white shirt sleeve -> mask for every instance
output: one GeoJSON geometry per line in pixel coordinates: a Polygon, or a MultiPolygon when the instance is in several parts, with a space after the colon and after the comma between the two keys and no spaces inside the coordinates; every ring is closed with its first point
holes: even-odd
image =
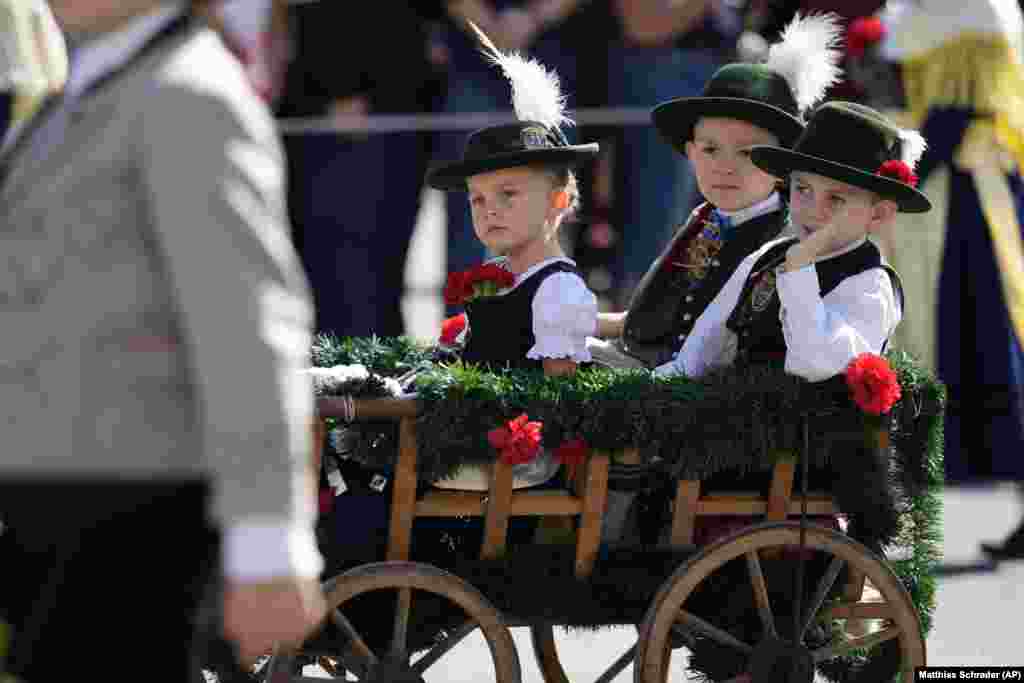
{"type": "Polygon", "coordinates": [[[902,316],[888,273],[883,268],[873,268],[845,279],[822,299],[816,266],[810,265],[800,269],[780,274],[777,280],[777,288],[781,303],[780,316],[787,348],[785,371],[811,381],[822,381],[843,372],[855,357],[866,352],[880,354],[886,341],[895,329],[902,316]]]}
{"type": "Polygon", "coordinates": [[[259,582],[293,576],[317,578],[322,570],[323,564],[313,532],[307,525],[286,526],[284,521],[269,519],[248,519],[231,525],[224,532],[224,569],[227,579],[239,582],[259,582]]]}
{"type": "Polygon", "coordinates": [[[714,367],[729,365],[735,358],[738,346],[736,335],[727,326],[727,321],[737,304],[751,270],[764,251],[764,247],[743,260],[723,287],[696,321],[692,330],[685,340],[682,347],[673,360],[655,368],[655,374],[668,376],[681,374],[689,377],[698,378],[714,367]]]}
{"type": "Polygon", "coordinates": [[[590,362],[591,356],[586,344],[586,337],[596,335],[597,325],[597,298],[577,274],[565,272],[558,272],[546,277],[539,287],[532,302],[533,330],[536,342],[527,353],[527,358],[533,359],[556,358],[567,358],[577,362],[590,362]]]}

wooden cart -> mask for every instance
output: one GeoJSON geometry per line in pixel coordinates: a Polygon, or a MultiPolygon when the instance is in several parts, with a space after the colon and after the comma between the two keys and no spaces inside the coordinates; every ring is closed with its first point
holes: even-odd
{"type": "MultiPolygon", "coordinates": [[[[830,496],[823,494],[794,495],[795,468],[791,460],[775,464],[768,497],[746,492],[705,493],[699,480],[677,481],[670,538],[673,547],[692,550],[685,560],[665,575],[638,626],[638,642],[615,660],[610,656],[608,670],[598,681],[609,681],[632,662],[637,683],[689,680],[682,648],[699,640],[732,650],[745,672],[730,681],[813,681],[815,666],[892,641],[897,643],[901,662],[898,680],[911,683],[915,667],[925,665],[926,652],[919,616],[906,589],[885,559],[838,531],[793,520],[802,515],[830,515],[840,513],[830,496]],[[762,631],[756,640],[744,640],[717,625],[714,610],[701,613],[692,608],[690,597],[729,565],[746,567],[743,590],[751,591],[762,631]],[[782,622],[770,598],[772,578],[763,569],[765,563],[785,552],[813,553],[827,567],[808,586],[810,598],[782,622]],[[693,547],[695,523],[703,515],[762,515],[764,520],[703,547],[693,547]],[[815,644],[809,636],[813,625],[846,623],[844,636],[815,644]]],[[[505,550],[510,517],[525,515],[574,520],[573,570],[578,581],[588,581],[598,556],[610,461],[608,453],[592,452],[572,491],[513,490],[511,467],[498,462],[492,467],[489,490],[481,493],[435,489],[417,493],[416,401],[404,399],[355,400],[356,420],[398,420],[399,452],[394,472],[386,561],[361,565],[324,583],[332,626],[344,635],[333,649],[329,642],[296,649],[279,648],[265,669],[267,681],[303,680],[295,665],[303,655],[314,656],[329,673],[343,680],[347,674],[368,682],[426,680],[426,672],[466,636],[479,628],[489,649],[494,670],[481,672],[479,679],[515,683],[521,680],[520,664],[509,627],[529,627],[536,660],[547,683],[567,683],[554,634],[555,623],[520,620],[515,614],[499,611],[485,592],[447,570],[409,560],[414,518],[480,516],[484,521],[481,559],[500,558],[505,550]],[[426,598],[444,600],[459,608],[465,619],[424,650],[414,653],[409,638],[411,605],[426,598]],[[393,613],[376,615],[388,621],[389,645],[372,646],[346,614],[346,607],[360,596],[379,591],[393,592],[393,613]]],[[[320,398],[317,443],[324,442],[323,418],[345,415],[343,399],[320,398]]]]}

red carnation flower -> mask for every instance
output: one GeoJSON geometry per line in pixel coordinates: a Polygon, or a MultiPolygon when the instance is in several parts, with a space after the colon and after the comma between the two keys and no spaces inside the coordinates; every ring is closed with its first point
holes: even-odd
{"type": "Polygon", "coordinates": [[[889,411],[902,394],[896,373],[885,358],[871,353],[863,353],[855,358],[848,366],[845,373],[846,382],[851,391],[853,399],[862,410],[873,415],[881,415],[889,411]]]}
{"type": "Polygon", "coordinates": [[[570,482],[574,482],[577,478],[581,466],[585,461],[590,452],[590,448],[582,438],[577,437],[560,445],[555,452],[556,459],[565,466],[567,474],[567,478],[570,482]]]}
{"type": "Polygon", "coordinates": [[[447,305],[461,305],[475,298],[483,296],[494,296],[499,290],[512,286],[515,282],[515,275],[496,264],[490,263],[478,265],[468,270],[449,274],[444,291],[444,300],[447,305]]]}
{"type": "Polygon", "coordinates": [[[514,275],[500,266],[494,263],[486,263],[476,266],[473,270],[474,282],[485,281],[493,281],[496,283],[510,285],[514,282],[514,275]]]}
{"type": "Polygon", "coordinates": [[[472,293],[472,284],[467,277],[469,271],[449,273],[443,295],[446,305],[459,305],[463,304],[468,295],[472,293]]]}
{"type": "Polygon", "coordinates": [[[918,178],[909,165],[900,160],[890,160],[883,163],[876,172],[876,174],[885,177],[916,187],[918,182],[918,178]]]}
{"type": "Polygon", "coordinates": [[[862,56],[868,47],[875,45],[885,37],[887,28],[877,16],[858,17],[850,23],[847,32],[847,53],[851,56],[857,58],[862,56]]]}
{"type": "Polygon", "coordinates": [[[492,447],[499,451],[501,461],[511,465],[528,463],[536,457],[540,449],[542,422],[530,421],[525,413],[503,425],[488,432],[488,440],[492,447]]]}
{"type": "Polygon", "coordinates": [[[467,322],[466,315],[463,313],[452,317],[448,318],[442,322],[439,343],[449,346],[456,345],[458,337],[464,330],[467,322]]]}
{"type": "Polygon", "coordinates": [[[583,462],[589,454],[590,450],[586,442],[582,438],[578,438],[562,443],[554,453],[558,461],[568,466],[574,466],[583,462]]]}

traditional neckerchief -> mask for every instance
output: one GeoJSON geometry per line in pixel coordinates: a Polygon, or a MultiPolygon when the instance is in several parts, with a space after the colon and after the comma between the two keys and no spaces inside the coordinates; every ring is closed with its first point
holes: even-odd
{"type": "MultiPolygon", "coordinates": [[[[719,209],[715,208],[709,214],[708,221],[717,228],[717,237],[723,241],[727,241],[735,234],[736,226],[731,218],[723,213],[719,209]]],[[[705,235],[711,237],[710,233],[705,235]]]]}

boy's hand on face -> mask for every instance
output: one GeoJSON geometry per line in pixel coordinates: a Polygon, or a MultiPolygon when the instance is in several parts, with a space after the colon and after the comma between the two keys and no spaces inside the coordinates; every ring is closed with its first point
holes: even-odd
{"type": "Polygon", "coordinates": [[[822,256],[866,236],[868,232],[854,220],[848,220],[845,214],[835,215],[829,223],[805,237],[791,247],[787,252],[784,270],[788,272],[812,264],[822,256]]]}

